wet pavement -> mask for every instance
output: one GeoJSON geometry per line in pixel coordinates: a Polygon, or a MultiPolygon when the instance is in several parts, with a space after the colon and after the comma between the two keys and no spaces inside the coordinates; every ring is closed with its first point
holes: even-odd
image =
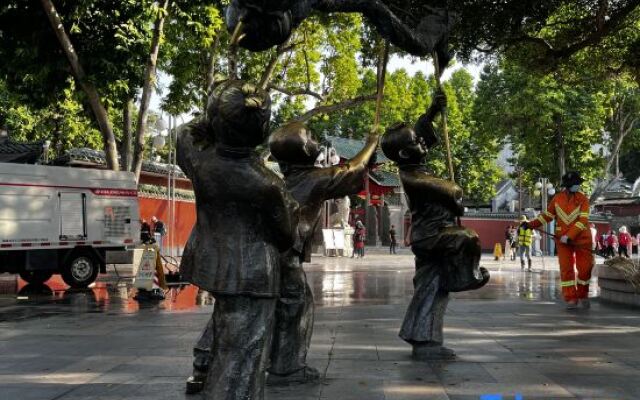
{"type": "MultiPolygon", "coordinates": [[[[521,393],[525,399],[640,399],[640,310],[610,306],[596,301],[590,311],[568,312],[561,306],[556,260],[535,258],[534,273],[522,272],[516,262],[495,262],[489,258],[482,260],[492,273],[491,283],[479,291],[455,294],[448,311],[445,330],[447,344],[459,353],[455,362],[421,363],[410,360],[410,347],[396,336],[405,310],[412,294],[413,258],[407,254],[394,256],[373,253],[362,259],[326,258],[316,257],[306,271],[316,298],[316,326],[308,362],[325,374],[321,384],[267,389],[267,399],[353,399],[372,400],[443,399],[456,400],[479,399],[482,394],[501,394],[508,400],[521,393]]],[[[56,277],[42,286],[28,285],[12,276],[0,275],[0,400],[115,399],[176,399],[193,398],[183,394],[184,378],[190,374],[191,348],[212,310],[212,297],[190,285],[171,286],[164,301],[154,304],[138,304],[126,270],[102,276],[92,289],[72,292],[56,277]]],[[[592,297],[598,294],[592,285],[592,297]]]]}

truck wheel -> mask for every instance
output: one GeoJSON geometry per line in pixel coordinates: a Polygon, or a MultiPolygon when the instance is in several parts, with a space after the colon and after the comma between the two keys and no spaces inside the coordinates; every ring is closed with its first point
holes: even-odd
{"type": "Polygon", "coordinates": [[[54,272],[45,270],[28,271],[24,270],[19,272],[19,276],[24,280],[29,283],[34,284],[41,284],[45,282],[51,278],[54,272]]]}
{"type": "Polygon", "coordinates": [[[94,282],[99,272],[99,267],[93,256],[86,252],[74,252],[69,258],[61,270],[61,275],[65,283],[74,288],[85,288],[89,285],[94,282]]]}

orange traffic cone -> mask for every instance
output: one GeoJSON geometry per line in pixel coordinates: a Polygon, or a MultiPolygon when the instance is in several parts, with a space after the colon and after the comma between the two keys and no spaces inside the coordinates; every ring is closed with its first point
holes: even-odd
{"type": "Polygon", "coordinates": [[[499,261],[500,257],[504,256],[503,255],[502,247],[500,243],[496,243],[494,247],[494,251],[493,253],[495,260],[495,261],[499,261]]]}

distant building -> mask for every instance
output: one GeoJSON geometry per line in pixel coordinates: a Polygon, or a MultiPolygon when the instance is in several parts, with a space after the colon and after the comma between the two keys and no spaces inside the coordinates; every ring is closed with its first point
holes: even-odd
{"type": "Polygon", "coordinates": [[[498,212],[502,210],[509,210],[510,212],[514,212],[513,202],[518,200],[518,192],[516,188],[511,179],[504,179],[496,185],[496,193],[491,202],[491,212],[498,212]]]}
{"type": "MultiPolygon", "coordinates": [[[[634,196],[634,184],[628,181],[622,177],[618,177],[611,180],[599,183],[599,187],[603,189],[599,196],[599,200],[625,198],[634,196]]],[[[639,194],[635,194],[636,196],[639,194]]]]}
{"type": "Polygon", "coordinates": [[[506,174],[512,174],[515,170],[511,161],[514,155],[511,143],[507,143],[502,149],[497,158],[496,163],[506,174]]]}
{"type": "MultiPolygon", "coordinates": [[[[363,190],[356,196],[361,200],[352,203],[350,222],[353,226],[357,218],[367,225],[368,245],[388,245],[388,237],[387,233],[391,225],[395,225],[399,237],[403,237],[405,216],[407,208],[405,203],[400,181],[398,174],[384,170],[383,165],[392,163],[380,150],[377,151],[375,158],[376,167],[369,172],[368,180],[365,184],[363,190]]],[[[331,136],[327,136],[325,140],[334,149],[342,164],[343,163],[356,156],[365,145],[365,141],[361,140],[331,136]]],[[[330,215],[324,219],[326,227],[333,219],[330,215]]]]}

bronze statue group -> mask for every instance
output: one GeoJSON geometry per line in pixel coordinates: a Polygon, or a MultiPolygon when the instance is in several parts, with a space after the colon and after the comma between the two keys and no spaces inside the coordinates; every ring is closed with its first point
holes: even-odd
{"type": "MultiPolygon", "coordinates": [[[[178,164],[193,183],[197,207],[197,221],[185,249],[181,265],[182,277],[215,296],[214,311],[194,349],[193,375],[187,382],[188,393],[201,393],[203,398],[220,400],[263,399],[265,383],[279,384],[319,380],[320,372],[305,363],[313,332],[314,313],[313,298],[302,264],[310,260],[310,245],[325,201],[359,193],[363,188],[369,164],[380,142],[384,154],[397,164],[412,214],[411,247],[416,256],[415,292],[400,330],[400,337],[412,345],[415,360],[452,359],[455,353],[443,346],[443,321],[450,292],[479,289],[489,281],[489,273],[479,266],[481,250],[477,233],[457,225],[456,218],[463,214],[461,188],[451,182],[432,176],[425,166],[428,151],[439,143],[433,122],[446,105],[445,95],[436,96],[432,105],[413,127],[404,123],[389,127],[381,140],[376,131],[369,134],[365,146],[355,157],[344,164],[325,168],[314,166],[321,150],[305,124],[292,123],[270,132],[271,102],[268,92],[248,82],[232,79],[216,83],[210,94],[206,114],[180,128],[177,148],[178,164]],[[265,166],[256,149],[266,141],[283,174],[281,178],[265,166]]],[[[227,19],[239,18],[247,24],[241,45],[257,50],[286,39],[295,23],[290,22],[291,15],[305,15],[307,6],[324,7],[339,3],[372,4],[384,11],[382,2],[274,1],[282,8],[256,18],[264,1],[233,1],[227,19]],[[256,3],[243,11],[244,3],[256,3]],[[297,4],[295,11],[286,8],[292,4],[297,4]]]]}
{"type": "MultiPolygon", "coordinates": [[[[371,132],[364,148],[346,164],[325,168],[314,166],[321,148],[303,124],[288,124],[269,135],[270,101],[268,93],[238,79],[221,82],[212,92],[206,114],[181,128],[178,141],[178,163],[193,182],[197,203],[197,222],[185,250],[180,270],[186,279],[211,293],[216,299],[213,314],[194,349],[194,372],[188,383],[189,392],[202,392],[207,399],[262,399],[266,375],[274,384],[318,380],[319,372],[305,364],[313,327],[313,298],[302,265],[310,259],[310,243],[319,221],[323,201],[360,192],[366,177],[368,164],[378,145],[378,135],[371,132]],[[272,156],[278,161],[284,180],[267,168],[256,150],[267,138],[272,156]]],[[[456,225],[455,218],[463,214],[461,189],[454,184],[430,175],[424,165],[429,149],[438,144],[432,121],[443,106],[440,96],[415,127],[401,123],[388,129],[382,140],[382,151],[397,164],[412,212],[411,247],[416,256],[415,292],[399,335],[412,346],[415,359],[449,359],[454,353],[443,346],[443,320],[450,292],[478,289],[488,281],[488,272],[479,267],[480,249],[478,237],[474,232],[456,225]]]]}

